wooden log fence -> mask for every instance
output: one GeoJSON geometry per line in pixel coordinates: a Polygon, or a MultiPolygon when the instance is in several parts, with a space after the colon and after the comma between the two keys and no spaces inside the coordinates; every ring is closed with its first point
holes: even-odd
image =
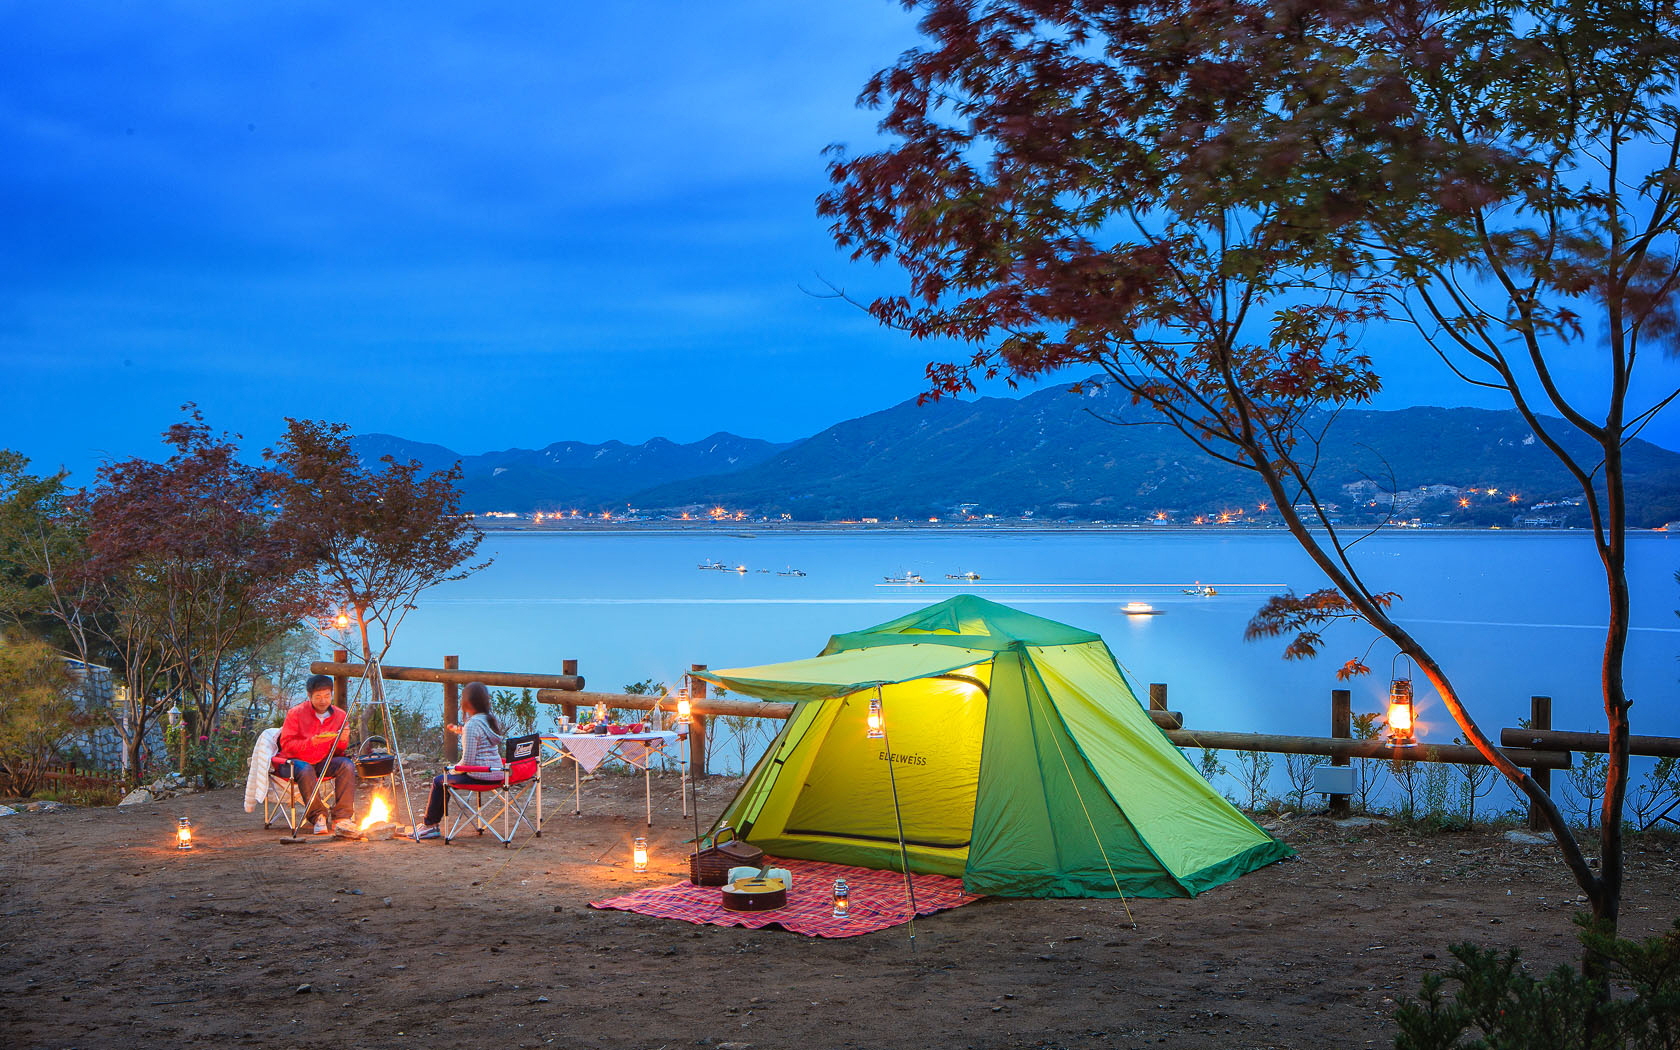
{"type": "MultiPolygon", "coordinates": [[[[1148,716],[1176,746],[1322,756],[1335,765],[1347,765],[1353,758],[1483,765],[1488,761],[1471,746],[1453,744],[1394,746],[1380,739],[1351,740],[1351,692],[1332,690],[1331,737],[1320,737],[1184,729],[1183,713],[1168,710],[1166,684],[1152,683],[1148,695],[1148,716]]],[[[587,691],[576,660],[564,660],[560,675],[460,669],[458,657],[448,656],[441,669],[387,665],[381,669],[386,680],[435,683],[443,687],[445,720],[458,721],[458,687],[474,680],[489,686],[534,689],[537,701],[558,706],[575,720],[578,709],[603,704],[615,710],[674,710],[674,697],[587,691]]],[[[1549,790],[1550,770],[1572,768],[1574,751],[1605,753],[1609,744],[1606,734],[1565,732],[1551,729],[1551,698],[1532,697],[1530,727],[1502,729],[1500,752],[1515,765],[1530,769],[1540,786],[1549,790]]],[[[707,682],[691,678],[690,764],[693,776],[707,776],[705,753],[708,718],[736,716],[785,719],[794,714],[797,704],[707,697],[707,682]]],[[[343,699],[350,679],[362,677],[365,668],[339,649],[332,660],[312,662],[310,672],[334,677],[336,695],[343,699]]],[[[1629,742],[1630,754],[1651,757],[1680,756],[1680,737],[1631,736],[1629,742]]],[[[1349,796],[1331,795],[1331,814],[1348,812],[1349,796]]],[[[704,671],[707,665],[694,664],[691,671],[704,671]]],[[[458,746],[453,738],[446,738],[446,746],[458,746]]]]}

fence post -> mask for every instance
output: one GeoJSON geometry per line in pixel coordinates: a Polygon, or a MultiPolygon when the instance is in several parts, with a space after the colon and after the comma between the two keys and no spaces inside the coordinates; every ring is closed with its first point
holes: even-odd
{"type": "MultiPolygon", "coordinates": [[[[1331,737],[1341,739],[1351,739],[1351,690],[1333,689],[1332,697],[1331,737]]],[[[1351,814],[1351,796],[1344,794],[1330,794],[1329,799],[1329,814],[1334,819],[1345,819],[1351,814]]],[[[1331,757],[1332,766],[1349,766],[1351,761],[1348,757],[1331,757]]]]}
{"type": "MultiPolygon", "coordinates": [[[[333,679],[333,703],[341,709],[347,710],[348,684],[348,676],[334,674],[333,679]]],[[[340,664],[349,663],[349,650],[340,648],[333,651],[333,662],[340,664]]]]}
{"type": "MultiPolygon", "coordinates": [[[[443,722],[445,727],[459,723],[459,686],[454,683],[444,683],[443,688],[443,722]]],[[[448,732],[446,727],[443,736],[443,758],[446,763],[458,762],[460,758],[460,738],[455,734],[448,732]]],[[[443,659],[443,668],[450,670],[459,670],[460,663],[458,655],[446,655],[443,659]]]]}
{"type": "MultiPolygon", "coordinates": [[[[1550,730],[1552,726],[1552,698],[1548,696],[1531,696],[1531,728],[1537,730],[1550,730]]],[[[1528,771],[1540,788],[1549,795],[1551,786],[1551,769],[1532,768],[1528,771]]],[[[1532,830],[1545,830],[1547,826],[1539,809],[1534,803],[1530,802],[1528,813],[1528,827],[1532,830]]]]}
{"type": "Polygon", "coordinates": [[[1168,710],[1168,686],[1164,683],[1150,683],[1149,688],[1149,709],[1153,712],[1164,712],[1168,710]]]}
{"type": "MultiPolygon", "coordinates": [[[[561,704],[560,708],[565,719],[570,723],[576,723],[578,704],[561,704]]],[[[562,663],[562,673],[566,675],[577,675],[578,659],[564,659],[562,663]]]]}
{"type": "MultiPolygon", "coordinates": [[[[708,775],[706,764],[706,742],[707,724],[705,716],[695,712],[692,716],[689,730],[690,768],[691,776],[696,778],[708,775]]],[[[704,680],[690,678],[690,694],[692,702],[704,700],[707,695],[707,684],[704,680]]],[[[691,671],[703,671],[708,668],[706,664],[691,664],[691,671]]]]}

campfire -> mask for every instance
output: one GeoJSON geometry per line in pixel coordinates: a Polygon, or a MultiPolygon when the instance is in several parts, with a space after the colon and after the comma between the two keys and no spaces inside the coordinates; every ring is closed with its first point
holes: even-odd
{"type": "Polygon", "coordinates": [[[390,820],[390,808],[381,794],[374,794],[367,813],[360,823],[359,829],[366,840],[380,840],[393,838],[399,827],[390,820]]]}

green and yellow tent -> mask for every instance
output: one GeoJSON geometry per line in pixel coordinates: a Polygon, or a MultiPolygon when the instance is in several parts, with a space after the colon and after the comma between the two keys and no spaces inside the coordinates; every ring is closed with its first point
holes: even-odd
{"type": "Polygon", "coordinates": [[[1191,896],[1292,854],[1221,797],[1152,722],[1101,636],[966,594],[874,627],[833,637],[818,657],[772,665],[700,672],[695,675],[732,691],[798,706],[719,820],[771,855],[897,870],[901,867],[893,779],[910,870],[960,877],[971,893],[1027,897],[1191,896]],[[881,699],[887,736],[871,740],[866,724],[869,700],[881,699]]]}

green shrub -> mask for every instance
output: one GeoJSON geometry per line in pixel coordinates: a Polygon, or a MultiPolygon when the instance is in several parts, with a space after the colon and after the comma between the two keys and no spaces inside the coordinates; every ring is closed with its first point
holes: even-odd
{"type": "Polygon", "coordinates": [[[1673,1050],[1680,1045],[1680,921],[1669,933],[1638,941],[1617,938],[1592,928],[1588,920],[1577,918],[1583,929],[1581,937],[1593,969],[1604,976],[1602,981],[1563,965],[1538,979],[1527,973],[1516,950],[1485,949],[1463,942],[1449,948],[1456,961],[1445,973],[1425,976],[1418,1001],[1404,1004],[1396,1011],[1396,1050],[1627,1050],[1673,1050]],[[1450,999],[1445,990],[1449,981],[1457,985],[1450,999]]]}

